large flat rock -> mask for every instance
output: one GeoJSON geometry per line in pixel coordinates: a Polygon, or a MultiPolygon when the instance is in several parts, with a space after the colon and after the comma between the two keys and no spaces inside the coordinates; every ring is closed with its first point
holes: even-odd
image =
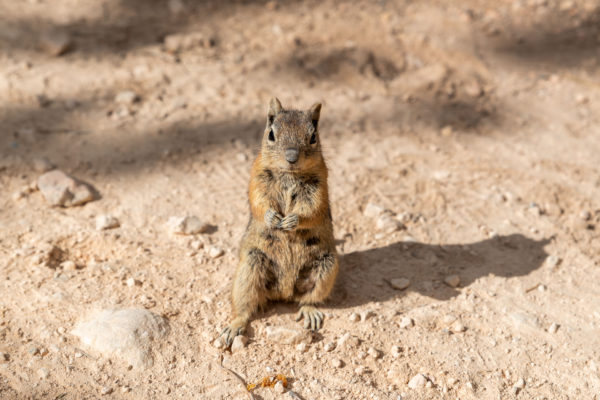
{"type": "Polygon", "coordinates": [[[76,324],[72,333],[93,350],[98,352],[107,357],[117,357],[137,368],[144,368],[152,366],[154,362],[153,350],[161,339],[165,338],[169,331],[169,326],[167,320],[151,312],[141,309],[130,309],[112,310],[102,310],[92,314],[89,318],[76,324]]]}

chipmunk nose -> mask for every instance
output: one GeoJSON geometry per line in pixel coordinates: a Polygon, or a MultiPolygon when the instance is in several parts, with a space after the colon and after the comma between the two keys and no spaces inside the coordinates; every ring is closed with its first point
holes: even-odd
{"type": "Polygon", "coordinates": [[[298,149],[294,148],[287,148],[285,151],[285,157],[288,162],[292,164],[293,164],[297,161],[299,157],[299,153],[298,149]]]}

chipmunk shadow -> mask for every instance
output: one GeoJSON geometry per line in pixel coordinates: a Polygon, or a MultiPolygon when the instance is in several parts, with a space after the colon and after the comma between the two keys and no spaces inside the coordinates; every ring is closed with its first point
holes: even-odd
{"type": "Polygon", "coordinates": [[[328,303],[329,308],[349,308],[371,302],[384,301],[401,296],[410,291],[414,291],[441,300],[447,300],[459,294],[459,290],[444,284],[444,278],[449,275],[457,274],[460,278],[460,287],[468,286],[479,278],[491,275],[506,277],[524,276],[540,267],[548,255],[544,249],[551,239],[534,240],[518,233],[467,244],[431,245],[414,242],[398,242],[384,247],[349,253],[340,256],[340,271],[335,289],[328,303]],[[389,282],[392,278],[408,278],[412,284],[404,290],[394,289],[389,282]]]}

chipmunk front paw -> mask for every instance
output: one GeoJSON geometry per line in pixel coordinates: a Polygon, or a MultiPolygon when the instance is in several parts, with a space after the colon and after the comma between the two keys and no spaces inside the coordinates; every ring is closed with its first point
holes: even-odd
{"type": "Polygon", "coordinates": [[[322,325],[324,317],[322,312],[320,312],[317,308],[313,306],[306,305],[302,306],[296,316],[296,322],[304,318],[304,328],[309,329],[315,331],[320,329],[322,325]]]}
{"type": "Polygon", "coordinates": [[[298,225],[299,219],[297,214],[290,214],[282,219],[279,224],[278,227],[281,229],[286,230],[290,230],[295,229],[298,225]]]}
{"type": "Polygon", "coordinates": [[[267,226],[271,228],[275,228],[278,227],[281,222],[283,217],[273,209],[268,209],[265,214],[265,218],[264,219],[267,226]]]}
{"type": "Polygon", "coordinates": [[[226,348],[230,347],[235,337],[244,333],[247,321],[242,319],[237,318],[221,332],[221,336],[225,342],[226,348]]]}

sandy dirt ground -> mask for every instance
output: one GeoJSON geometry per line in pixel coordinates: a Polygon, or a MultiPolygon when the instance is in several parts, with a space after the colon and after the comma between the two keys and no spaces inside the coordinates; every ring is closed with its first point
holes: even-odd
{"type": "Polygon", "coordinates": [[[351,1],[279,1],[1,0],[0,13],[0,399],[230,399],[600,399],[600,119],[600,2],[583,0],[351,1]],[[247,187],[251,162],[257,153],[270,97],[277,96],[285,107],[307,108],[316,101],[323,101],[320,131],[329,169],[331,199],[341,270],[332,298],[322,306],[326,322],[308,346],[279,344],[266,335],[267,327],[301,327],[294,319],[296,304],[274,304],[258,314],[247,329],[248,345],[232,353],[212,344],[230,317],[229,297],[239,241],[248,220],[247,187]],[[169,334],[152,342],[153,365],[139,368],[86,346],[72,331],[77,323],[98,309],[145,309],[168,320],[169,334]],[[51,207],[35,184],[45,167],[43,157],[63,171],[94,186],[98,199],[78,207],[51,207]],[[205,234],[173,235],[166,224],[172,216],[196,216],[211,226],[205,234]],[[284,374],[290,381],[283,394],[267,387],[245,393],[244,385],[274,374],[284,374]],[[95,218],[109,214],[120,220],[117,229],[97,230],[95,218]],[[42,260],[49,245],[58,249],[54,263],[42,260]]]}

